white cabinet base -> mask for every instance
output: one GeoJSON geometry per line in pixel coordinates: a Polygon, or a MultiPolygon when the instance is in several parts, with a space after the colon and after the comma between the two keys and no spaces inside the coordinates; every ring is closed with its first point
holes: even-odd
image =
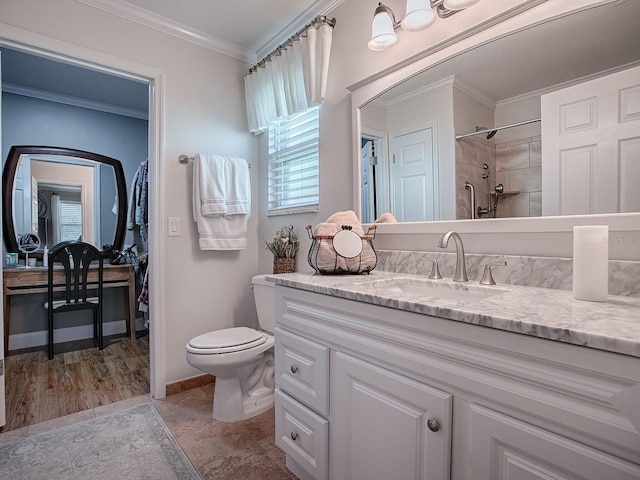
{"type": "Polygon", "coordinates": [[[640,478],[640,359],[434,317],[382,307],[277,285],[276,384],[293,404],[275,418],[279,444],[286,452],[293,471],[300,465],[300,478],[340,480],[412,479],[481,480],[623,480],[640,478]],[[296,422],[305,424],[307,414],[321,423],[311,427],[301,456],[297,456],[292,443],[286,436],[296,422]],[[440,423],[436,433],[429,430],[429,418],[440,423]],[[324,431],[328,438],[320,442],[324,431]]]}

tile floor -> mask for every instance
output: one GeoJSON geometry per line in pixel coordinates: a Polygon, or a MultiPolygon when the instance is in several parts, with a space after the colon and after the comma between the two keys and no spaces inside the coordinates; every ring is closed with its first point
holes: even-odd
{"type": "Polygon", "coordinates": [[[33,435],[102,415],[108,414],[140,404],[152,401],[179,443],[204,480],[294,480],[298,478],[285,467],[285,455],[274,443],[274,413],[273,409],[251,419],[239,422],[225,423],[214,420],[211,416],[214,385],[207,385],[158,400],[153,400],[147,395],[140,396],[108,405],[98,407],[0,434],[0,444],[8,443],[33,435]]]}

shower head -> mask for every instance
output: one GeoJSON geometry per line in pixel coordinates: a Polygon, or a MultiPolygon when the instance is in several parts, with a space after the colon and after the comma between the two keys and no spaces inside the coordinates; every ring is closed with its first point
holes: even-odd
{"type": "Polygon", "coordinates": [[[492,131],[488,133],[486,139],[491,139],[497,132],[497,130],[492,130],[492,131]]]}

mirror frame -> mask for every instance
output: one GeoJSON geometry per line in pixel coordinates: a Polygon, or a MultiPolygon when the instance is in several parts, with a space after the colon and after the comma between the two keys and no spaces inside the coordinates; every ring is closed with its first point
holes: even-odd
{"type": "MultiPolygon", "coordinates": [[[[361,130],[360,109],[379,96],[403,81],[439,64],[464,53],[479,46],[536,26],[589,9],[615,4],[615,0],[584,0],[583,5],[554,5],[552,14],[545,12],[507,18],[491,27],[463,38],[456,42],[446,43],[440,49],[433,49],[425,55],[414,56],[355,83],[346,88],[350,92],[352,119],[352,151],[354,184],[353,195],[353,207],[357,215],[361,216],[361,187],[359,180],[361,165],[359,142],[354,139],[360,138],[361,130]]],[[[451,229],[462,233],[482,233],[571,232],[574,225],[609,225],[612,231],[640,231],[640,213],[603,214],[475,219],[444,220],[434,221],[387,223],[378,224],[378,234],[418,234],[441,233],[451,229]]]]}
{"type": "MultiPolygon", "coordinates": [[[[13,191],[15,176],[21,156],[26,155],[48,155],[78,158],[90,160],[108,165],[114,168],[118,201],[118,218],[112,247],[121,251],[123,245],[126,232],[127,200],[127,190],[124,172],[121,162],[116,159],[99,154],[75,149],[49,146],[14,146],[10,148],[3,171],[2,182],[2,191],[3,211],[2,215],[3,227],[3,235],[6,247],[9,252],[19,252],[13,217],[13,191]]],[[[99,248],[106,256],[106,251],[99,248]]]]}

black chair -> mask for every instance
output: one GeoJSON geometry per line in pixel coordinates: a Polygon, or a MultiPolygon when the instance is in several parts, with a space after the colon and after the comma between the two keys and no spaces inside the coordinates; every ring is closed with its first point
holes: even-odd
{"type": "Polygon", "coordinates": [[[87,309],[91,309],[93,313],[94,335],[94,343],[97,339],[99,349],[103,350],[104,346],[102,316],[103,282],[103,258],[100,251],[91,244],[77,241],[59,243],[50,250],[48,260],[48,299],[45,305],[48,314],[49,360],[54,358],[53,325],[54,313],[59,313],[87,309]],[[63,270],[64,285],[59,280],[54,284],[56,273],[63,270]],[[54,300],[54,291],[60,291],[64,291],[64,298],[54,300]],[[95,263],[97,268],[89,268],[95,263]]]}

